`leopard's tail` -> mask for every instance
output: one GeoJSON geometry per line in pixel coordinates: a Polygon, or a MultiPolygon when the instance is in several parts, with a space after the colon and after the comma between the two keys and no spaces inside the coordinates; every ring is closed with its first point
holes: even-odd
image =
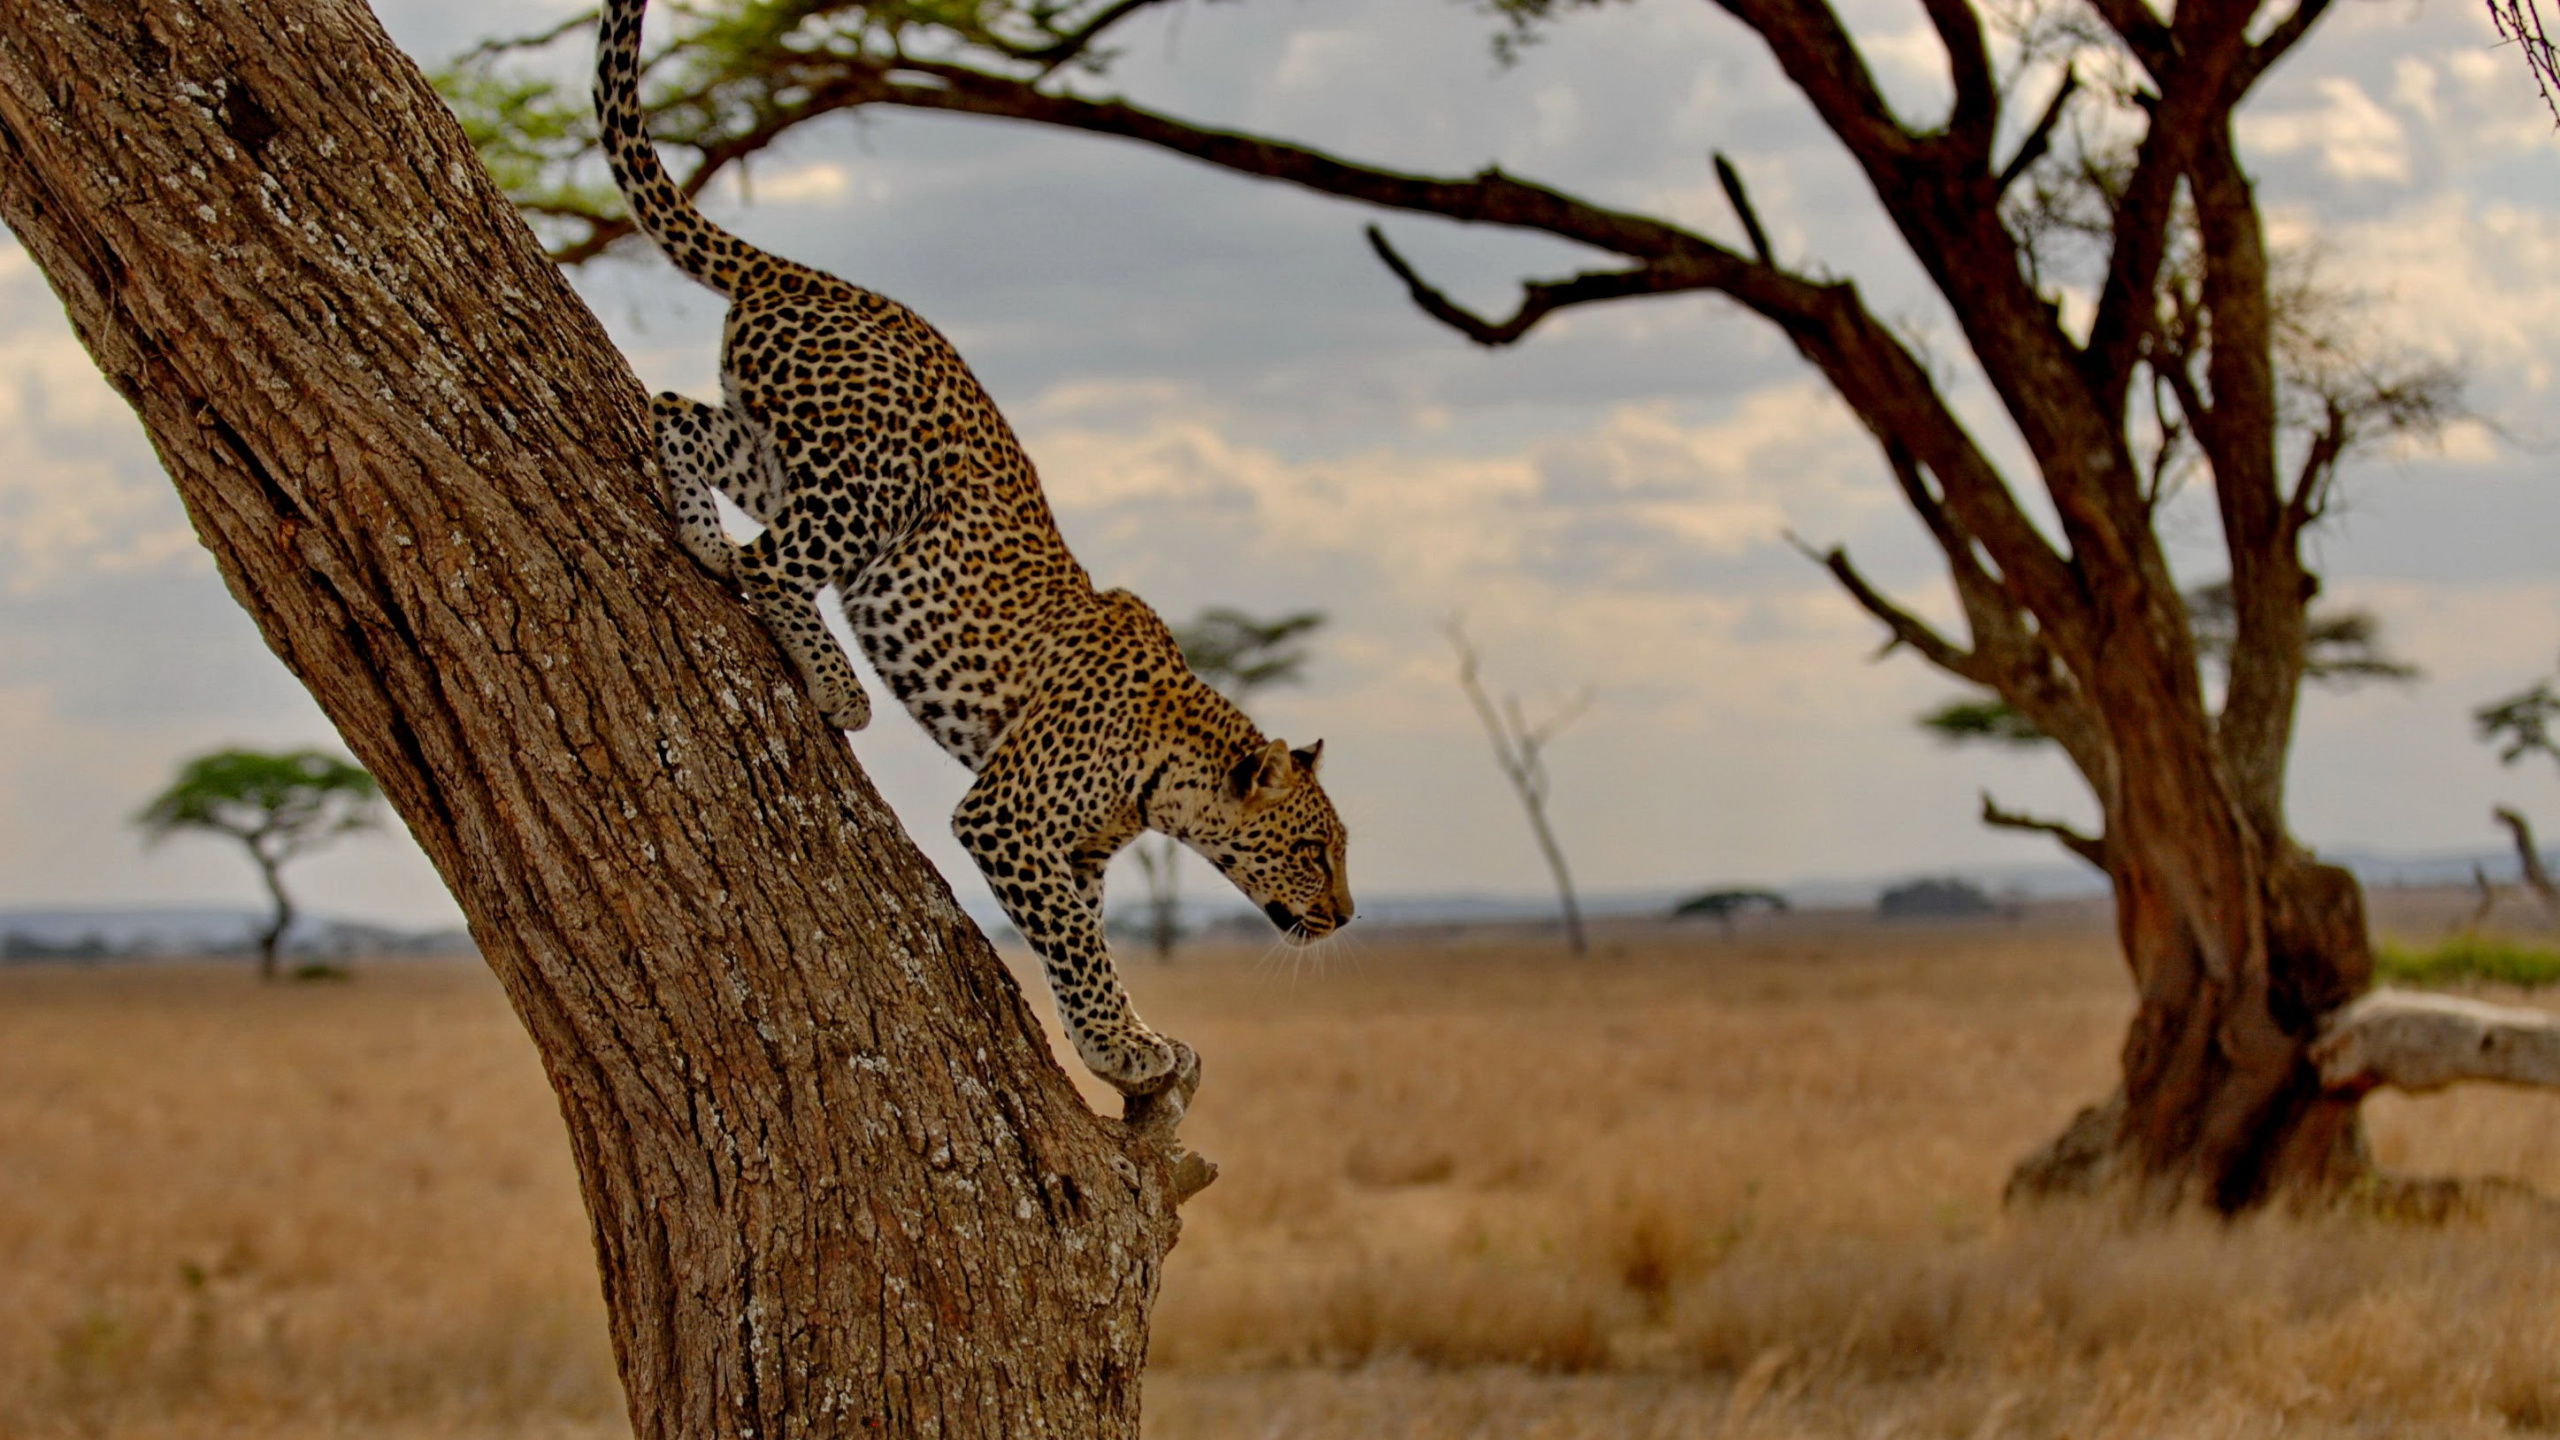
{"type": "Polygon", "coordinates": [[[734,298],[746,273],[760,262],[773,265],[773,258],[707,220],[670,177],[647,134],[638,91],[643,16],[647,0],[606,0],[601,17],[594,99],[601,142],[615,180],[636,222],[677,268],[722,295],[734,298]]]}

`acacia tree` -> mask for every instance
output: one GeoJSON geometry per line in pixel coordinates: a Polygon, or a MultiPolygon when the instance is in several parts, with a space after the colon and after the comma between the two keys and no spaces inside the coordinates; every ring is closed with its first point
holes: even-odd
{"type": "MultiPolygon", "coordinates": [[[[2108,1186],[2235,1211],[2282,1192],[2330,1189],[2365,1171],[2354,1096],[2323,1089],[2305,1054],[2324,1020],[2369,983],[2359,887],[2289,836],[2283,790],[2316,584],[2302,550],[2350,450],[2382,429],[2428,422],[2446,396],[2442,376],[2374,368],[2300,333],[2291,272],[2270,250],[2233,121],[2254,88],[2314,30],[2332,0],[2094,0],[2027,11],[2001,64],[1984,13],[1966,0],[1919,0],[1944,53],[1952,99],[1934,114],[1903,114],[1882,93],[1855,36],[1825,0],[1717,0],[1759,42],[1866,178],[1875,201],[1946,303],[1973,364],[2021,445],[2030,475],[2013,477],[1963,422],[1931,366],[1848,282],[1774,248],[1734,164],[1715,160],[1739,235],[1727,241],[1488,168],[1472,176],[1422,176],[1119,101],[1106,88],[1110,43],[1132,18],[1177,0],[729,0],[702,11],[652,70],[659,138],[694,150],[693,190],[815,117],[868,104],[999,117],[1131,139],[1221,167],[1387,208],[1539,232],[1618,258],[1600,269],[1527,283],[1512,314],[1487,318],[1450,301],[1372,227],[1369,242],[1423,312],[1482,345],[1510,345],[1571,306],[1688,293],[1718,293],[1779,330],[1873,435],[1893,481],[1944,557],[1967,633],[1952,636],[1878,590],[1837,550],[1821,558],[1897,643],[2004,702],[2060,747],[2089,785],[2104,825],[2096,835],[2038,821],[2107,872],[2139,1004],[2122,1049],[2122,1086],[2020,1171],[2027,1192],[2108,1186]],[[2210,699],[2187,606],[2154,522],[2182,474],[2211,487],[2233,601],[2227,685],[2210,699]],[[2041,488],[2047,523],[2020,491],[2021,477],[2041,488]]],[[[454,70],[447,88],[567,261],[597,255],[630,227],[582,178],[588,138],[498,46],[454,70]]],[[[1570,11],[1605,11],[1605,0],[1471,0],[1497,18],[1512,49],[1570,11]]]]}
{"type": "Polygon", "coordinates": [[[1149,1309],[1176,1223],[1166,1104],[1124,1126],[1085,1109],[1006,973],[805,697],[766,632],[682,554],[656,501],[644,391],[493,183],[431,87],[360,6],[312,0],[68,0],[0,7],[0,206],[112,386],[135,407],[227,586],[329,716],[449,884],[548,1071],[572,1141],[635,1435],[1134,1436],[1149,1309]]]}
{"type": "Polygon", "coordinates": [[[134,818],[152,839],[191,830],[224,835],[242,844],[257,868],[273,906],[269,924],[258,936],[261,980],[275,979],[279,946],[296,913],[280,876],[284,864],[340,836],[378,823],[379,788],[364,768],[312,749],[279,754],[229,748],[185,761],[178,776],[134,818]]]}
{"type": "MultiPolygon", "coordinates": [[[[1302,610],[1264,621],[1232,607],[1210,607],[1172,631],[1188,668],[1241,708],[1253,694],[1271,685],[1298,682],[1310,657],[1302,641],[1326,622],[1323,612],[1302,610]]],[[[1131,848],[1148,889],[1149,940],[1159,959],[1169,961],[1181,937],[1178,868],[1179,843],[1168,836],[1143,834],[1131,848]]]]}

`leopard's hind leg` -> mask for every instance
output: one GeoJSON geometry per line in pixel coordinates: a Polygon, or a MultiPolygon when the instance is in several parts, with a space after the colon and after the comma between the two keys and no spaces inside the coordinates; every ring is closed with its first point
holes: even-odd
{"type": "Polygon", "coordinates": [[[840,552],[841,520],[831,537],[826,524],[832,513],[829,496],[803,492],[785,504],[761,536],[737,552],[737,576],[743,594],[801,673],[814,703],[832,726],[852,732],[866,728],[871,716],[871,704],[842,646],[826,626],[816,602],[818,594],[848,568],[840,552]]]}
{"type": "Polygon", "coordinates": [[[770,520],[762,511],[762,488],[757,472],[757,450],[747,426],[730,410],[663,392],[652,399],[651,409],[665,486],[665,498],[677,523],[680,541],[703,567],[723,579],[734,579],[741,547],[731,541],[721,523],[713,492],[724,495],[760,522],[770,520]]]}

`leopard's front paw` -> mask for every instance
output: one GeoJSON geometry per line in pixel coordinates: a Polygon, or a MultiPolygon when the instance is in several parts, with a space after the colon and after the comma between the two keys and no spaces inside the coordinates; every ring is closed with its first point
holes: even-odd
{"type": "Polygon", "coordinates": [[[1098,1077],[1127,1096],[1152,1096],[1176,1089],[1187,1075],[1196,1087],[1199,1058],[1189,1047],[1141,1027],[1088,1044],[1080,1043],[1078,1049],[1088,1068],[1098,1077]]]}

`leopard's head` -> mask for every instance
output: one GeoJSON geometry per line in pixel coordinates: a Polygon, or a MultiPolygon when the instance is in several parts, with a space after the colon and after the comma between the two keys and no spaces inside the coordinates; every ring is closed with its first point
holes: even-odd
{"type": "Polygon", "coordinates": [[[1347,833],[1317,777],[1323,742],[1293,750],[1282,740],[1245,753],[1223,776],[1190,842],[1294,943],[1305,944],[1330,934],[1353,917],[1354,907],[1345,872],[1347,833]]]}

